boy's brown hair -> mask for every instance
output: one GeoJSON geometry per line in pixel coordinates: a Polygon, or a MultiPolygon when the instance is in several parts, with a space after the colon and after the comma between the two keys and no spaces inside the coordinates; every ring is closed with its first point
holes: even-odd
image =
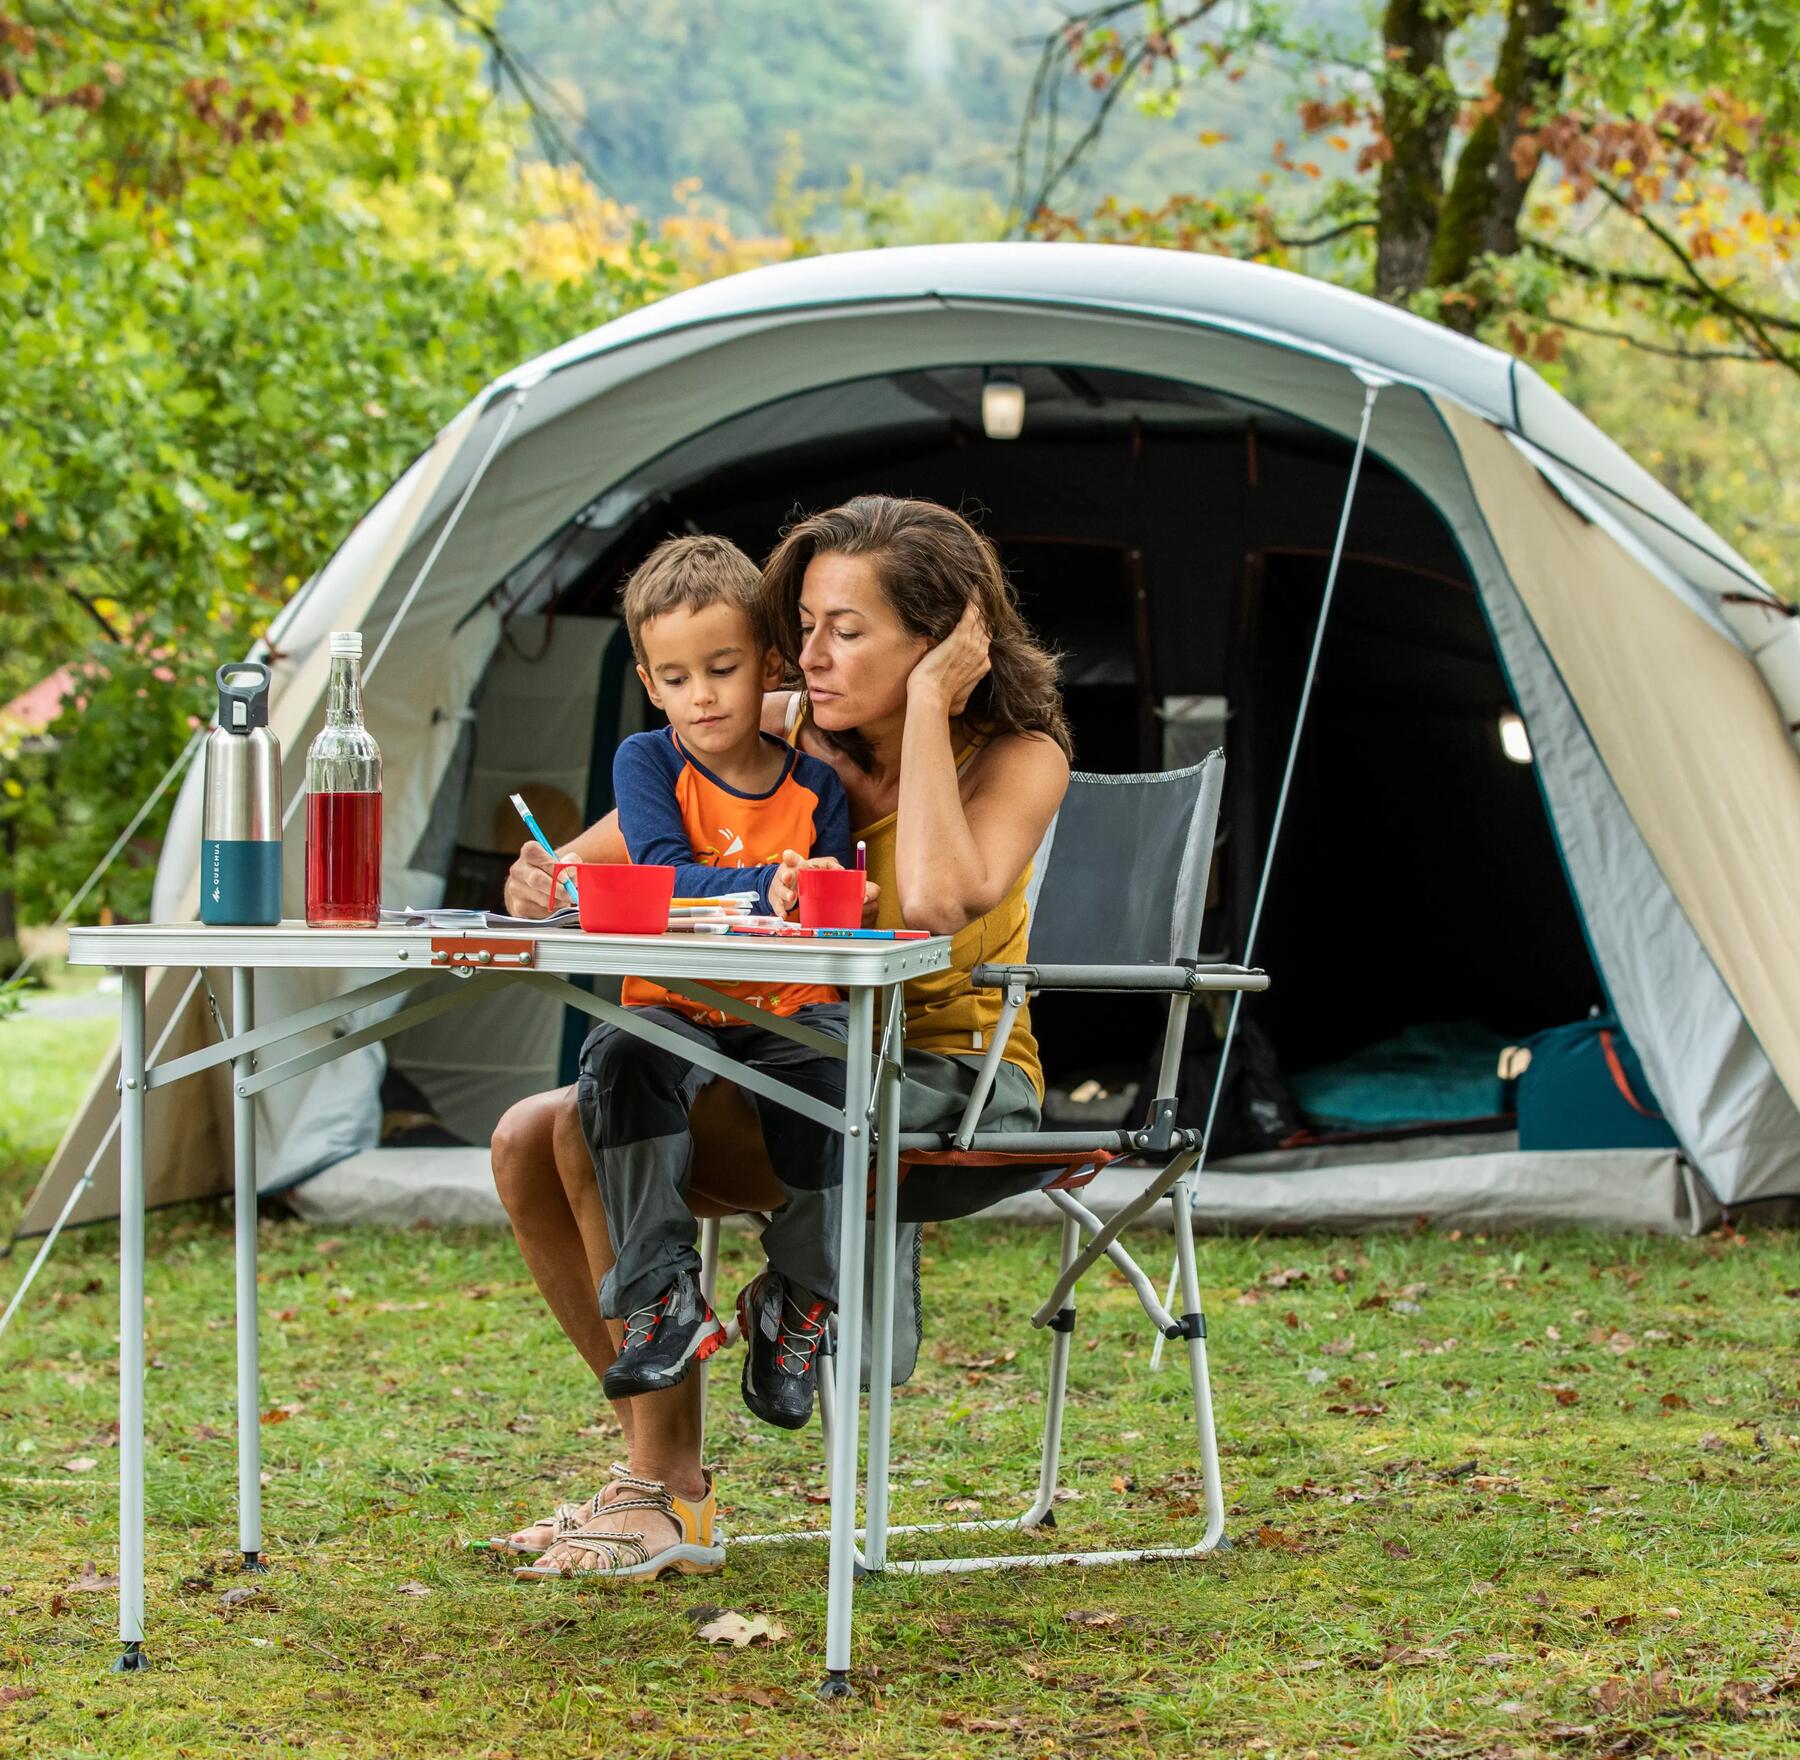
{"type": "Polygon", "coordinates": [[[627,629],[638,664],[648,670],[640,633],[645,622],[679,608],[695,613],[719,602],[735,606],[748,617],[758,655],[776,644],[759,568],[740,548],[726,538],[710,535],[672,537],[659,544],[633,573],[623,589],[622,606],[627,629]]]}

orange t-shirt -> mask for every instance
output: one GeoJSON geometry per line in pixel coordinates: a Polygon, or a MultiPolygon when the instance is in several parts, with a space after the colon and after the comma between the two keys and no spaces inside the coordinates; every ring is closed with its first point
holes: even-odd
{"type": "MultiPolygon", "coordinates": [[[[744,794],[705,769],[682,745],[671,727],[632,736],[620,744],[614,760],[614,789],[620,825],[632,863],[675,866],[675,895],[684,898],[755,889],[768,909],[768,886],[785,848],[807,855],[830,855],[849,866],[848,804],[841,783],[829,765],[768,734],[761,736],[784,754],[782,771],[774,786],[761,794],[744,794]]],[[[806,1004],[839,1001],[838,992],[830,986],[722,983],[711,986],[774,1014],[790,1015],[806,1004]]],[[[739,1025],[731,1015],[674,994],[652,980],[626,978],[621,996],[626,1006],[669,1006],[711,1026],[739,1025]]]]}

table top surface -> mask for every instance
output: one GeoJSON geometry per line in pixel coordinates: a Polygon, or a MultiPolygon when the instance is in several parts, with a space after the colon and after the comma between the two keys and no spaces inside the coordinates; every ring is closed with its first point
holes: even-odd
{"type": "MultiPolygon", "coordinates": [[[[385,927],[363,930],[314,929],[297,920],[270,926],[208,926],[196,922],[72,928],[69,933],[69,964],[117,967],[240,967],[266,969],[400,970],[434,965],[433,952],[465,942],[491,948],[532,949],[531,969],[553,973],[685,978],[701,981],[884,985],[945,969],[951,964],[949,937],[901,941],[698,935],[684,931],[653,936],[591,934],[575,929],[385,927]]],[[[516,970],[511,959],[500,955],[491,970],[516,970]]]]}

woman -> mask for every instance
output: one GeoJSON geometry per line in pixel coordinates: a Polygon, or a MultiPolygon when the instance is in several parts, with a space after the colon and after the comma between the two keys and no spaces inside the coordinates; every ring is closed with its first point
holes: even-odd
{"type": "MultiPolygon", "coordinates": [[[[952,967],[907,986],[903,1130],[946,1129],[960,1119],[999,1013],[998,997],[971,984],[975,964],[1024,960],[1029,864],[1068,786],[1070,744],[1052,659],[1024,624],[994,548],[959,515],[934,503],[866,496],[790,528],[764,570],[783,654],[803,688],[767,697],[764,724],[832,765],[846,787],[855,835],[866,842],[877,924],[921,928],[952,937],[952,967]]],[[[515,1551],[543,1551],[538,1574],[653,1575],[664,1569],[716,1570],[723,1551],[711,1544],[711,1488],[701,1468],[697,1377],[675,1388],[617,1403],[631,1463],[600,1493],[508,1538],[515,1551]]],[[[598,1376],[616,1353],[593,1293],[613,1258],[593,1168],[570,1089],[520,1102],[503,1119],[492,1141],[496,1181],[529,1268],[565,1331],[598,1376]]],[[[688,1200],[697,1217],[766,1209],[782,1201],[741,1096],[716,1082],[694,1110],[695,1173],[688,1200]]],[[[981,1128],[1031,1130],[1040,1118],[1043,1083],[1028,1013],[1018,1015],[981,1128]]],[[[903,1219],[967,1214],[1036,1181],[1029,1173],[1005,1183],[961,1169],[919,1169],[903,1189],[903,1219]]],[[[507,882],[508,910],[523,916],[548,912],[550,857],[527,845],[507,882]]],[[[583,835],[563,858],[623,861],[626,853],[610,818],[583,835]]]]}

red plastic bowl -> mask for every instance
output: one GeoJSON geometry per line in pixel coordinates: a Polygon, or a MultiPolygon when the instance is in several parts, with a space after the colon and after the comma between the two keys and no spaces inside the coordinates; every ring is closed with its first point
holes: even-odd
{"type": "Polygon", "coordinates": [[[580,928],[591,933],[662,934],[667,928],[676,872],[672,866],[648,864],[557,863],[553,875],[553,887],[566,869],[575,872],[580,928]]]}
{"type": "Polygon", "coordinates": [[[801,870],[797,876],[799,920],[806,929],[861,927],[866,875],[856,870],[820,868],[801,870]]]}

